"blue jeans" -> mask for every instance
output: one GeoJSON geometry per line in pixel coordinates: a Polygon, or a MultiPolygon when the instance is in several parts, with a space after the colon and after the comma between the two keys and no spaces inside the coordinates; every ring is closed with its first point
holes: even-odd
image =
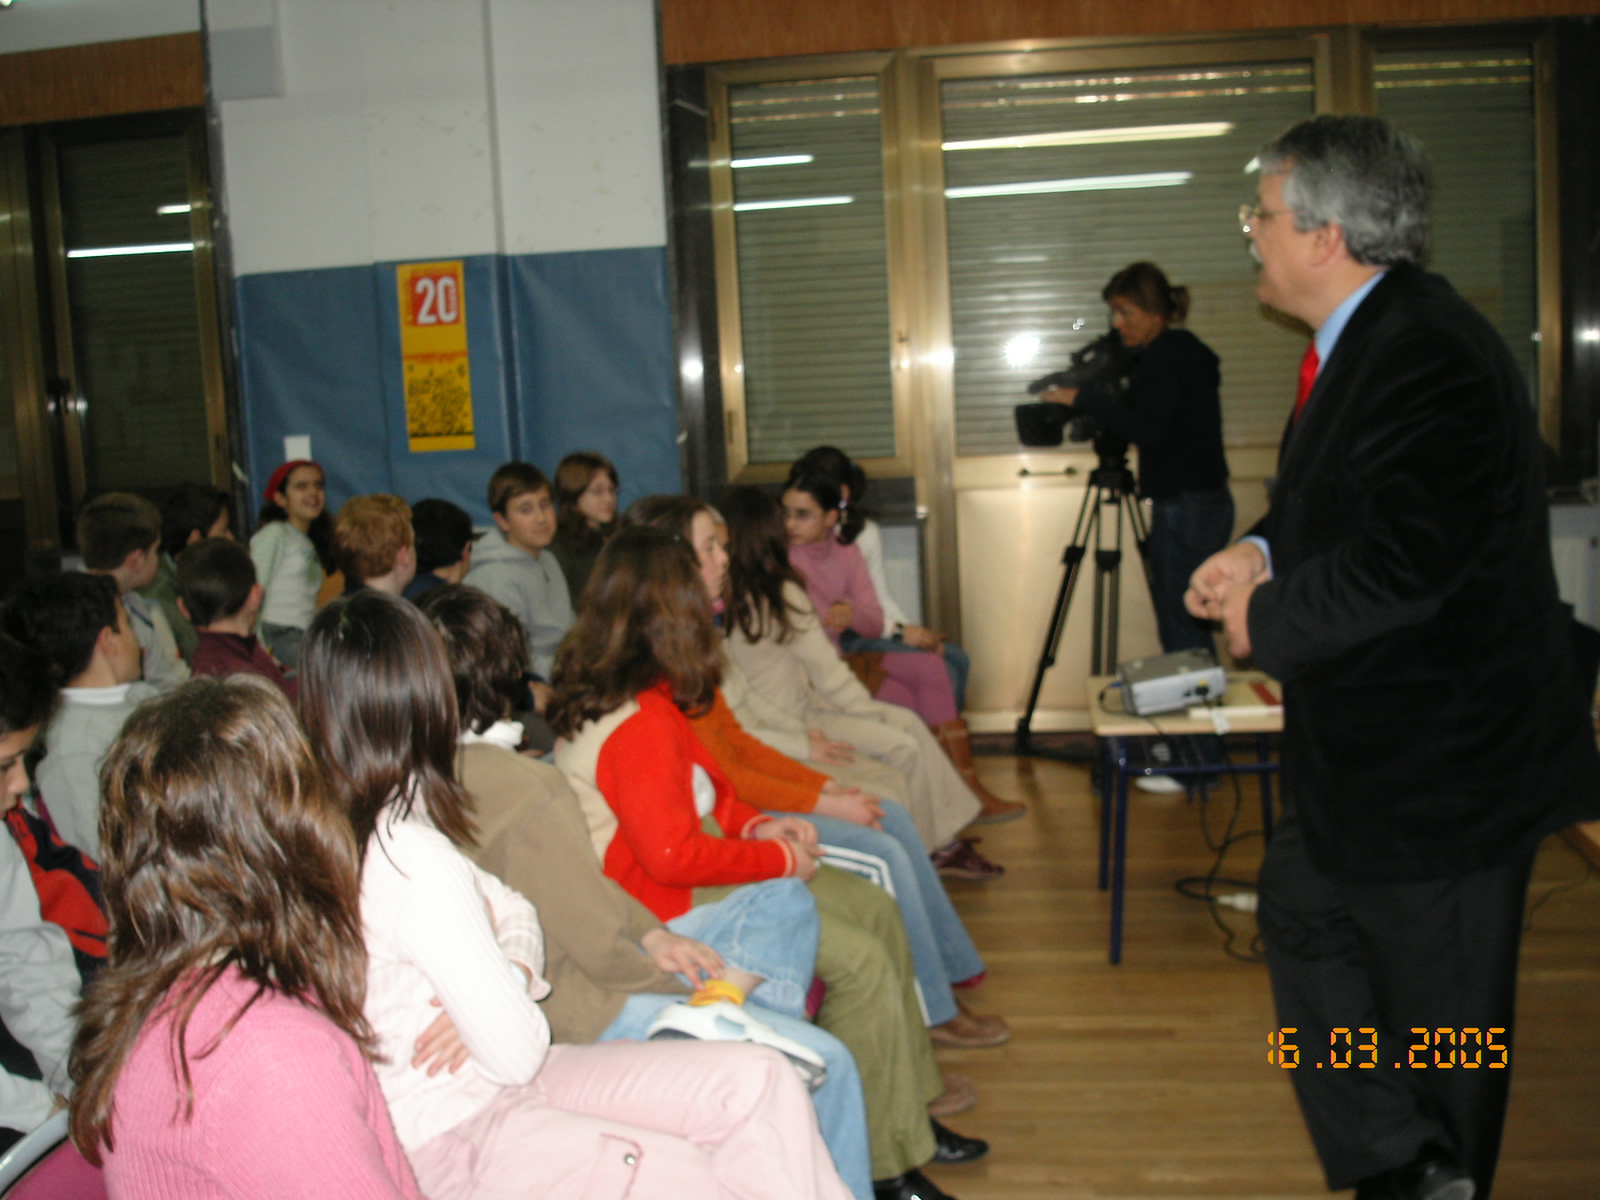
{"type": "MultiPolygon", "coordinates": [[[[943,660],[950,678],[957,711],[964,709],[964,700],[970,669],[970,657],[959,645],[946,641],[941,646],[943,660]]],[[[844,653],[889,652],[902,652],[921,653],[925,652],[900,642],[882,638],[867,638],[847,629],[841,636],[841,647],[844,653]]]]}
{"type": "Polygon", "coordinates": [[[801,817],[816,826],[822,842],[875,855],[887,863],[913,957],[916,974],[930,1024],[942,1024],[958,1015],[950,984],[973,977],[986,968],[931,863],[910,815],[898,803],[883,801],[883,831],[816,814],[775,814],[801,817]]]}
{"type": "Polygon", "coordinates": [[[1231,493],[1225,484],[1217,489],[1184,492],[1174,497],[1153,499],[1148,544],[1148,573],[1161,647],[1167,653],[1196,648],[1213,649],[1211,625],[1188,614],[1183,598],[1194,570],[1207,558],[1227,545],[1232,534],[1234,509],[1231,493]]]}
{"type": "Polygon", "coordinates": [[[819,933],[819,919],[814,901],[805,884],[796,878],[779,878],[743,886],[718,901],[698,906],[666,923],[672,932],[700,941],[716,950],[727,964],[762,977],[763,982],[754,989],[751,997],[767,1010],[804,1019],[806,998],[814,975],[819,933]]]}

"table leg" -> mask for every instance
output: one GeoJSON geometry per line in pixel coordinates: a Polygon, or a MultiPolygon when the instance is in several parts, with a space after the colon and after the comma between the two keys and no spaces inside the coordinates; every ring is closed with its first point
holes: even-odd
{"type": "Polygon", "coordinates": [[[1111,924],[1110,961],[1112,965],[1120,964],[1121,952],[1127,835],[1128,785],[1125,750],[1120,759],[1116,781],[1114,827],[1111,854],[1111,924]]]}
{"type": "Polygon", "coordinates": [[[1118,763],[1125,763],[1125,752],[1120,738],[1110,737],[1101,739],[1103,758],[1101,767],[1099,841],[1098,889],[1105,892],[1109,883],[1109,869],[1114,789],[1120,774],[1118,763]]]}

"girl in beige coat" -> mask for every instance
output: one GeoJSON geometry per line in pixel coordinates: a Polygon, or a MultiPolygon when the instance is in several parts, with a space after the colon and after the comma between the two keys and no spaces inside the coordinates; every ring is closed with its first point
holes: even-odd
{"type": "Polygon", "coordinates": [[[770,498],[754,488],[734,488],[721,507],[730,531],[729,595],[725,620],[728,654],[748,682],[749,689],[780,710],[797,715],[807,726],[901,772],[907,783],[906,806],[935,860],[956,861],[976,869],[956,871],[971,878],[988,878],[1001,872],[990,863],[988,873],[970,862],[984,863],[968,842],[955,836],[979,814],[981,804],[954,768],[925,724],[910,710],[874,700],[829,643],[805,591],[787,562],[787,539],[780,511],[770,498]]]}

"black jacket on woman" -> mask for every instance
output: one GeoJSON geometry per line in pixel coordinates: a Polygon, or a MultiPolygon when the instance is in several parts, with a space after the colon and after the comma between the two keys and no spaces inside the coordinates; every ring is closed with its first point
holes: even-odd
{"type": "Polygon", "coordinates": [[[1108,433],[1139,446],[1139,494],[1152,499],[1170,498],[1183,492],[1222,488],[1229,475],[1222,442],[1219,359],[1215,353],[1187,329],[1168,327],[1141,350],[1126,402],[1112,401],[1080,394],[1073,408],[1096,418],[1108,433]]]}

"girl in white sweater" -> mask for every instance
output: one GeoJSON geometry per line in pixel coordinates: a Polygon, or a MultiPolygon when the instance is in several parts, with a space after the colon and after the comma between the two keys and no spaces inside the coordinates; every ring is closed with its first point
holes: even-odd
{"type": "Polygon", "coordinates": [[[538,918],[527,900],[472,864],[457,848],[472,835],[470,800],[454,777],[458,717],[452,676],[438,635],[409,602],[364,590],[329,605],[311,625],[301,655],[301,709],[307,730],[363,846],[362,917],[369,959],[365,1011],[386,1061],[376,1068],[400,1137],[425,1192],[436,1200],[488,1196],[821,1198],[843,1200],[848,1196],[820,1139],[807,1093],[782,1055],[753,1045],[696,1042],[554,1046],[536,1000],[547,993],[538,918]]]}

